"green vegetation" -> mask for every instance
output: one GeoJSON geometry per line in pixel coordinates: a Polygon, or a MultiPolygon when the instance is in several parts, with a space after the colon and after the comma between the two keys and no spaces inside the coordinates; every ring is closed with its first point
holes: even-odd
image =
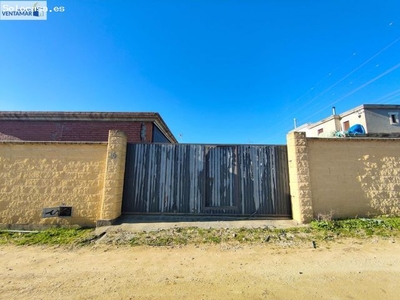
{"type": "Polygon", "coordinates": [[[318,237],[327,238],[331,238],[335,236],[359,238],[364,238],[370,236],[393,237],[398,235],[400,228],[400,218],[378,218],[372,219],[361,218],[357,219],[336,220],[328,221],[313,221],[311,224],[311,229],[316,233],[318,237]]]}
{"type": "Polygon", "coordinates": [[[307,226],[303,226],[287,229],[262,228],[248,229],[244,228],[234,229],[223,228],[219,229],[206,229],[193,227],[185,228],[177,228],[152,232],[139,232],[109,231],[103,236],[96,236],[93,229],[65,229],[59,228],[42,231],[35,233],[23,233],[4,231],[0,231],[0,244],[27,245],[91,245],[96,242],[104,244],[138,246],[142,245],[153,246],[173,246],[193,244],[195,245],[228,243],[229,244],[269,244],[286,247],[290,247],[310,242],[315,247],[323,242],[336,241],[344,238],[367,239],[371,237],[378,237],[383,239],[394,238],[398,236],[400,231],[400,218],[382,218],[368,219],[360,218],[358,219],[313,221],[307,226]]]}
{"type": "Polygon", "coordinates": [[[76,229],[54,228],[46,230],[37,232],[30,232],[26,233],[20,232],[0,231],[0,245],[8,244],[19,245],[52,245],[50,246],[59,245],[70,245],[79,242],[79,240],[84,239],[94,230],[86,229],[76,229]]]}

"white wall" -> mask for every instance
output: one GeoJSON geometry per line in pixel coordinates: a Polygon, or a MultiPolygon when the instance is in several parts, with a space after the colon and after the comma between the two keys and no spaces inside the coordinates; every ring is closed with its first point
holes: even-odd
{"type": "Polygon", "coordinates": [[[366,131],[367,134],[368,132],[366,124],[366,116],[364,111],[360,111],[360,115],[358,112],[354,112],[352,113],[342,117],[340,121],[341,130],[344,130],[344,123],[347,121],[349,121],[349,125],[350,127],[356,124],[361,124],[364,128],[366,131]]]}
{"type": "Polygon", "coordinates": [[[306,130],[306,136],[309,137],[333,137],[336,130],[337,130],[336,126],[336,121],[332,116],[331,118],[323,120],[321,123],[306,130]],[[319,129],[323,129],[323,133],[319,135],[318,132],[319,129]]]}

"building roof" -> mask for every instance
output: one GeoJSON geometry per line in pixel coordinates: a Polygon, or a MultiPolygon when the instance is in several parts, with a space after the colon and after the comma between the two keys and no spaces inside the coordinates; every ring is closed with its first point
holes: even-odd
{"type": "Polygon", "coordinates": [[[331,120],[335,118],[339,118],[340,119],[350,114],[365,110],[372,109],[385,109],[400,110],[400,105],[390,104],[363,104],[356,107],[342,113],[338,115],[334,115],[328,116],[328,117],[314,123],[308,123],[304,124],[297,128],[291,131],[300,131],[302,130],[314,128],[331,120]]]}
{"type": "Polygon", "coordinates": [[[153,122],[162,133],[173,143],[178,143],[178,142],[164,121],[158,113],[154,112],[71,112],[49,111],[0,111],[0,120],[5,120],[10,121],[15,120],[38,121],[95,121],[99,122],[116,121],[125,121],[148,122],[153,122]]]}
{"type": "Polygon", "coordinates": [[[341,118],[350,114],[364,110],[375,109],[389,109],[398,110],[400,109],[400,105],[390,104],[364,104],[359,106],[358,106],[342,113],[339,115],[341,118]]]}

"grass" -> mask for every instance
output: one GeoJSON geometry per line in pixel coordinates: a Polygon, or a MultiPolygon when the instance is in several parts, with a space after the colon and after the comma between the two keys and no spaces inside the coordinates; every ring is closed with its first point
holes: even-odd
{"type": "Polygon", "coordinates": [[[359,238],[363,238],[372,236],[389,237],[393,237],[398,235],[400,228],[400,218],[376,218],[372,219],[360,218],[358,219],[335,220],[329,221],[313,221],[311,224],[311,229],[320,236],[326,237],[335,236],[359,238]]]}
{"type": "Polygon", "coordinates": [[[76,229],[54,228],[46,230],[40,231],[36,233],[24,233],[4,231],[0,231],[0,245],[10,244],[15,245],[21,246],[38,245],[48,245],[52,246],[59,245],[70,245],[79,242],[79,240],[84,239],[94,230],[88,229],[76,229]]]}
{"type": "MultiPolygon", "coordinates": [[[[137,232],[125,235],[120,232],[107,232],[102,242],[108,244],[139,246],[143,245],[156,247],[165,246],[212,244],[228,243],[233,244],[270,244],[290,247],[303,243],[318,244],[329,241],[336,241],[345,238],[367,239],[371,237],[394,238],[398,236],[400,231],[400,218],[382,218],[368,219],[361,218],[357,219],[312,221],[308,226],[285,229],[260,228],[250,229],[243,228],[235,229],[224,228],[220,229],[205,229],[193,227],[162,230],[151,232],[137,232]]],[[[16,233],[4,231],[0,231],[0,245],[10,244],[15,245],[47,245],[51,246],[58,245],[92,245],[98,238],[92,229],[68,229],[56,228],[33,233],[16,233]]]]}

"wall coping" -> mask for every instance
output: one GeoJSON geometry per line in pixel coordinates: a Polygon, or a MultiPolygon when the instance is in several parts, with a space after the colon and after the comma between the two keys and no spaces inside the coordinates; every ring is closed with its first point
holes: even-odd
{"type": "Polygon", "coordinates": [[[360,141],[400,141],[400,137],[350,137],[338,138],[340,137],[334,138],[328,138],[310,137],[306,137],[307,140],[312,141],[322,141],[335,142],[339,142],[360,141]]]}

